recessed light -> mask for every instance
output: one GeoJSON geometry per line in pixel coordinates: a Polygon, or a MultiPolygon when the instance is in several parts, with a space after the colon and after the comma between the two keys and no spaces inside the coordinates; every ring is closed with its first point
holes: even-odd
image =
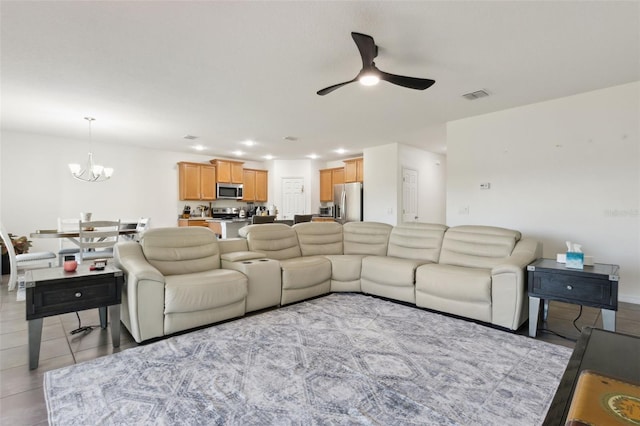
{"type": "Polygon", "coordinates": [[[202,151],[207,147],[205,147],[202,145],[194,145],[196,146],[192,146],[192,148],[198,151],[202,151]]]}
{"type": "Polygon", "coordinates": [[[267,160],[271,160],[275,157],[272,155],[266,155],[262,157],[267,160]]]}
{"type": "Polygon", "coordinates": [[[313,153],[307,156],[307,157],[311,159],[316,159],[320,157],[317,154],[313,153]]]}
{"type": "Polygon", "coordinates": [[[244,152],[240,151],[241,150],[237,150],[232,152],[234,153],[233,154],[237,156],[240,156],[244,155],[244,152]]]}
{"type": "Polygon", "coordinates": [[[242,144],[246,146],[253,146],[257,143],[251,140],[245,140],[247,141],[243,141],[242,144]]]}
{"type": "Polygon", "coordinates": [[[347,150],[343,148],[340,148],[333,151],[336,153],[340,154],[344,154],[348,151],[347,150]]]}

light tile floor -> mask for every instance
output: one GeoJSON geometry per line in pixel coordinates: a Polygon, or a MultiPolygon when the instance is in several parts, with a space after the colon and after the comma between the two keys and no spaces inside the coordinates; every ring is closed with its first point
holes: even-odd
{"type": "MultiPolygon", "coordinates": [[[[25,319],[25,302],[16,302],[16,293],[7,291],[7,276],[3,276],[0,288],[0,425],[47,425],[47,412],[43,392],[43,375],[48,371],[128,349],[137,345],[125,328],[121,327],[121,346],[115,350],[111,345],[110,329],[103,330],[97,327],[87,334],[70,335],[70,331],[74,330],[78,325],[75,313],[45,318],[44,322],[39,367],[33,371],[28,369],[27,321],[25,319]]],[[[549,317],[544,326],[557,333],[576,340],[580,332],[571,324],[579,310],[579,306],[563,303],[551,302],[549,317]]],[[[617,332],[640,336],[640,305],[620,303],[617,318],[617,332]]],[[[577,322],[578,327],[590,326],[603,327],[599,309],[584,307],[582,316],[577,322]]],[[[546,332],[538,332],[538,339],[570,347],[574,347],[574,342],[546,332]]],[[[83,325],[98,325],[99,321],[97,309],[79,312],[83,325]]],[[[529,328],[525,325],[517,333],[526,335],[529,328]]]]}

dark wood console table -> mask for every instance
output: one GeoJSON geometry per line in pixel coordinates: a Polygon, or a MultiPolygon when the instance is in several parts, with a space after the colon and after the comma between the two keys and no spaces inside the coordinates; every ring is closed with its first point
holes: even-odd
{"type": "Polygon", "coordinates": [[[38,269],[28,271],[26,278],[26,318],[28,322],[29,368],[34,369],[38,367],[42,332],[43,318],[61,314],[95,308],[100,308],[100,322],[103,329],[107,328],[107,306],[111,317],[111,327],[112,343],[115,348],[120,346],[120,314],[121,292],[124,279],[122,271],[108,264],[103,271],[89,271],[89,264],[78,265],[76,272],[65,272],[63,267],[38,269]]]}

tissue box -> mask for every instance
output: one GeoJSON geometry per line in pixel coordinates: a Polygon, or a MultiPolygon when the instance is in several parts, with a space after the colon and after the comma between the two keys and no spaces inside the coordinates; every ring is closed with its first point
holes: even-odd
{"type": "Polygon", "coordinates": [[[576,269],[584,269],[584,253],[572,252],[566,252],[566,267],[576,269]]]}

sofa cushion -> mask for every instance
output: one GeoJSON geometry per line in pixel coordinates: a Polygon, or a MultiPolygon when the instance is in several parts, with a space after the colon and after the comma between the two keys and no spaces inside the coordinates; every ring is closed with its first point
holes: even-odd
{"type": "Polygon", "coordinates": [[[510,256],[515,245],[521,238],[520,232],[503,228],[484,226],[474,226],[468,225],[449,228],[445,233],[439,263],[444,264],[477,268],[491,268],[504,262],[506,258],[510,256]]]}
{"type": "Polygon", "coordinates": [[[331,262],[332,270],[331,279],[337,281],[349,282],[352,281],[359,280],[361,275],[362,260],[366,255],[327,255],[326,258],[331,262]]]}
{"type": "Polygon", "coordinates": [[[153,228],[145,232],[141,240],[142,249],[147,261],[165,276],[186,274],[206,271],[220,268],[220,261],[219,250],[216,236],[210,229],[202,227],[176,227],[174,228],[153,228]]]}
{"type": "Polygon", "coordinates": [[[415,282],[415,271],[417,267],[427,262],[423,260],[397,258],[395,257],[368,256],[362,259],[362,278],[380,284],[392,286],[413,286],[415,282]]]}
{"type": "Polygon", "coordinates": [[[438,262],[445,232],[447,228],[447,225],[413,222],[409,222],[395,226],[391,232],[389,239],[389,243],[387,255],[400,258],[426,260],[436,263],[438,262]]]}
{"type": "Polygon", "coordinates": [[[389,237],[391,231],[393,227],[389,224],[373,222],[349,222],[343,225],[343,254],[357,254],[381,256],[386,256],[389,237]]]}
{"type": "Polygon", "coordinates": [[[294,225],[293,228],[297,235],[302,254],[302,256],[327,255],[343,254],[343,239],[342,224],[335,222],[307,222],[294,225]]]}
{"type": "Polygon", "coordinates": [[[280,224],[259,224],[257,225],[250,225],[246,227],[246,232],[248,247],[250,251],[259,252],[264,254],[269,258],[279,260],[294,258],[302,256],[296,233],[291,226],[280,224]]]}
{"type": "Polygon", "coordinates": [[[492,284],[491,271],[486,269],[437,264],[426,264],[419,267],[416,272],[416,302],[417,306],[436,310],[488,322],[492,322],[492,284]]]}
{"type": "Polygon", "coordinates": [[[228,305],[243,300],[247,295],[247,278],[244,274],[232,270],[219,269],[203,272],[166,277],[165,286],[165,314],[184,312],[194,312],[228,305]]]}
{"type": "Polygon", "coordinates": [[[313,256],[280,261],[280,266],[282,270],[282,289],[294,289],[310,287],[330,280],[331,276],[331,264],[329,260],[320,256],[313,256]]]}

